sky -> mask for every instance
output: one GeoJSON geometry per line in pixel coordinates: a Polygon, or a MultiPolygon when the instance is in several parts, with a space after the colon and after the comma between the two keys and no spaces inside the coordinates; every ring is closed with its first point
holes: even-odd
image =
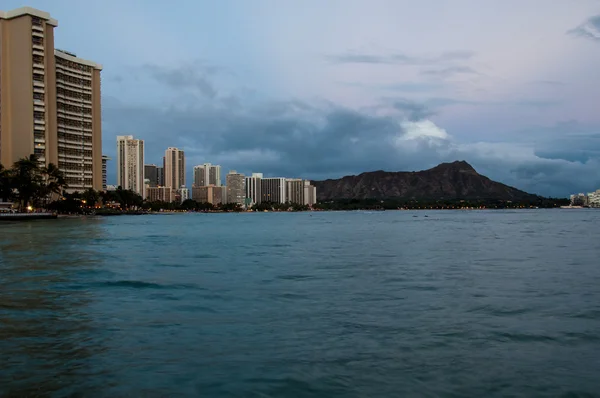
{"type": "Polygon", "coordinates": [[[245,173],[262,172],[266,175],[317,179],[334,178],[373,170],[412,171],[427,169],[445,161],[466,160],[482,175],[532,193],[559,197],[600,189],[600,0],[314,0],[292,1],[260,0],[178,0],[174,2],[142,0],[87,2],[71,0],[31,0],[26,4],[13,0],[2,0],[3,11],[26,5],[49,12],[60,24],[55,30],[55,46],[102,64],[103,152],[114,159],[109,164],[109,183],[115,183],[116,135],[131,135],[145,140],[146,163],[160,164],[166,147],[177,147],[186,151],[187,181],[191,186],[193,165],[209,162],[222,165],[224,173],[232,169],[245,173]]]}

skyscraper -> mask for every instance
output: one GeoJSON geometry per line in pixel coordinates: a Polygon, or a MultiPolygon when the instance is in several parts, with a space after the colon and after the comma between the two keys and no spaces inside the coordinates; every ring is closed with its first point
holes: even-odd
{"type": "Polygon", "coordinates": [[[276,177],[278,178],[261,178],[261,202],[280,203],[286,203],[287,199],[286,196],[286,189],[285,178],[276,177]]]}
{"type": "Polygon", "coordinates": [[[54,163],[63,171],[70,192],[92,188],[100,191],[103,185],[102,177],[100,81],[101,66],[67,51],[54,49],[54,29],[59,23],[47,13],[27,6],[7,12],[0,11],[0,162],[7,166],[22,158],[35,153],[43,163],[54,163]]]}
{"type": "Polygon", "coordinates": [[[193,186],[199,187],[212,185],[217,186],[221,186],[221,165],[213,165],[210,163],[203,163],[205,164],[194,166],[194,179],[193,186]]]}
{"type": "Polygon", "coordinates": [[[316,187],[310,184],[310,181],[306,180],[305,179],[304,183],[303,204],[306,205],[310,206],[314,205],[317,201],[317,198],[316,187]]]}
{"type": "Polygon", "coordinates": [[[304,181],[301,179],[297,179],[287,178],[285,184],[286,182],[286,198],[287,202],[297,204],[304,204],[304,181]]]}
{"type": "Polygon", "coordinates": [[[245,177],[245,196],[248,200],[248,205],[253,205],[261,203],[262,196],[261,195],[261,180],[263,177],[263,173],[252,173],[252,176],[248,177],[245,177]]]}
{"type": "Polygon", "coordinates": [[[144,165],[144,175],[145,179],[148,179],[150,183],[150,187],[157,187],[158,185],[158,175],[157,171],[158,167],[156,165],[152,164],[148,164],[144,165]]]}
{"type": "Polygon", "coordinates": [[[242,174],[238,173],[234,170],[231,170],[226,176],[226,191],[227,203],[236,203],[242,206],[245,204],[245,188],[244,190],[245,176],[242,174]]]}
{"type": "Polygon", "coordinates": [[[175,189],[178,189],[185,185],[185,162],[184,151],[170,146],[165,152],[164,165],[164,170],[165,186],[175,189]]]}
{"type": "Polygon", "coordinates": [[[144,140],[136,139],[131,135],[126,136],[117,136],[117,185],[122,187],[122,189],[130,189],[145,198],[144,175],[144,140]]]}

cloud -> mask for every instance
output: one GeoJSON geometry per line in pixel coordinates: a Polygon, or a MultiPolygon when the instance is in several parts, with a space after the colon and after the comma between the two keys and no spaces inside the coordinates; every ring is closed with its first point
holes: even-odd
{"type": "Polygon", "coordinates": [[[575,28],[568,31],[567,33],[576,36],[588,39],[595,41],[600,41],[600,15],[596,15],[589,18],[583,23],[575,28]]]}
{"type": "Polygon", "coordinates": [[[379,55],[353,51],[349,51],[342,54],[329,55],[325,58],[335,64],[386,64],[409,65],[414,65],[419,66],[463,60],[469,60],[475,56],[475,52],[465,51],[457,51],[445,52],[436,56],[421,56],[409,55],[401,53],[392,53],[384,55],[379,55]]]}
{"type": "Polygon", "coordinates": [[[198,65],[194,66],[188,65],[173,69],[166,68],[153,65],[146,65],[142,67],[142,71],[146,73],[154,79],[174,89],[183,90],[191,90],[201,94],[209,98],[213,98],[218,94],[212,83],[209,81],[208,76],[216,73],[219,69],[215,67],[198,65]]]}
{"type": "Polygon", "coordinates": [[[421,71],[422,75],[434,76],[436,77],[445,78],[461,74],[465,75],[479,75],[479,72],[468,66],[462,66],[459,65],[455,66],[450,66],[442,68],[434,69],[428,69],[421,71]]]}
{"type": "MultiPolygon", "coordinates": [[[[540,143],[460,142],[436,122],[436,106],[471,102],[457,99],[433,98],[428,102],[394,98],[382,100],[376,107],[353,109],[322,100],[258,100],[246,91],[224,93],[214,76],[199,74],[213,90],[214,96],[207,95],[200,89],[182,93],[180,76],[174,71],[186,76],[190,69],[165,69],[155,66],[147,69],[146,81],[162,84],[156,90],[169,90],[174,95],[168,107],[142,105],[107,96],[103,101],[103,125],[106,153],[114,157],[114,136],[127,132],[145,140],[147,163],[159,163],[166,147],[175,146],[185,149],[189,176],[193,165],[208,162],[222,165],[225,170],[234,169],[243,173],[262,172],[270,176],[300,177],[314,179],[333,178],[365,171],[383,169],[392,171],[425,169],[446,161],[465,159],[484,175],[534,193],[564,197],[571,192],[591,190],[596,182],[599,188],[598,167],[600,147],[592,147],[599,142],[592,134],[582,134],[572,149],[586,147],[590,150],[578,158],[559,154],[557,150],[565,149],[572,133],[580,131],[571,123],[564,123],[547,140],[541,132],[538,136],[540,143]]],[[[110,168],[114,177],[114,161],[110,168]]]]}

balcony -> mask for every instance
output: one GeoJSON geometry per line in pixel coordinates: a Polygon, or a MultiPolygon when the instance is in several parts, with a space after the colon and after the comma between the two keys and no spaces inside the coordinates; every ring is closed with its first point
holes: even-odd
{"type": "Polygon", "coordinates": [[[43,88],[45,88],[45,83],[43,81],[33,80],[34,92],[36,87],[43,88]]]}
{"type": "Polygon", "coordinates": [[[44,37],[43,28],[33,25],[32,28],[32,36],[35,37],[39,37],[43,39],[44,37]],[[40,29],[35,29],[38,28],[40,29]]]}
{"type": "Polygon", "coordinates": [[[43,44],[33,43],[32,42],[32,47],[34,51],[33,53],[36,55],[43,55],[43,53],[41,54],[36,54],[35,51],[36,50],[44,52],[44,48],[43,44]]]}
{"type": "Polygon", "coordinates": [[[38,32],[43,32],[44,30],[42,25],[41,23],[39,24],[32,24],[32,33],[33,31],[38,32]]]}
{"type": "Polygon", "coordinates": [[[43,48],[35,48],[35,46],[34,46],[32,54],[34,55],[43,56],[45,55],[44,52],[43,48]]]}

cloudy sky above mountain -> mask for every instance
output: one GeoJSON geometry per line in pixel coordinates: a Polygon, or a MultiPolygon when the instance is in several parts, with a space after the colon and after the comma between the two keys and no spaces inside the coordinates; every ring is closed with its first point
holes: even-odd
{"type": "MultiPolygon", "coordinates": [[[[56,32],[56,46],[103,64],[103,128],[104,152],[115,157],[115,135],[132,134],[145,140],[147,163],[159,163],[166,147],[175,146],[185,149],[190,174],[192,165],[207,162],[220,164],[227,170],[319,179],[382,169],[393,171],[426,169],[444,161],[465,160],[486,176],[531,192],[559,196],[600,188],[600,44],[600,0],[376,0],[284,1],[262,0],[180,0],[173,2],[142,0],[88,2],[61,0],[31,0],[28,5],[48,11],[60,22],[56,32]]],[[[3,0],[3,10],[21,7],[21,1],[3,0]]],[[[114,161],[109,180],[114,181],[114,161]]]]}

